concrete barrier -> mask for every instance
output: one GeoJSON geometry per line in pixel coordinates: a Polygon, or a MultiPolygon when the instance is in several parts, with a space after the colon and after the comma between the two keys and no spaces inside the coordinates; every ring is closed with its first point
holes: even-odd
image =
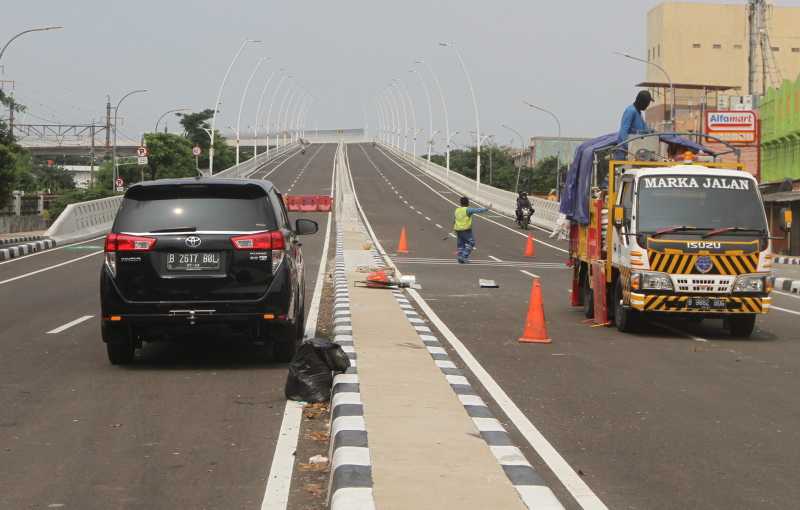
{"type": "MultiPolygon", "coordinates": [[[[517,193],[500,189],[482,183],[478,189],[475,181],[452,170],[448,172],[446,168],[428,161],[421,157],[417,157],[381,143],[380,146],[385,150],[404,160],[461,194],[468,197],[472,201],[485,206],[491,204],[493,209],[507,215],[515,216],[517,193]]],[[[554,229],[559,215],[559,203],[535,197],[529,197],[536,212],[530,221],[535,225],[550,230],[554,229]]]]}

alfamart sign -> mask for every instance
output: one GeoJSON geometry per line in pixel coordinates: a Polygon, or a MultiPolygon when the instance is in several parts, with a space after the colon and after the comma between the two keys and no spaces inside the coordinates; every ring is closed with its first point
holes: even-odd
{"type": "Polygon", "coordinates": [[[728,111],[710,111],[706,112],[706,133],[728,142],[741,143],[752,143],[756,141],[757,137],[757,117],[754,111],[739,111],[732,110],[728,111]]]}

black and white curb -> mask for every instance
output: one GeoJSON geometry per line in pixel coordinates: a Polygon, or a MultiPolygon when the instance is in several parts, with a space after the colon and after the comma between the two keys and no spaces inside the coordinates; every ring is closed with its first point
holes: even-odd
{"type": "Polygon", "coordinates": [[[800,294],[800,280],[796,280],[787,278],[775,278],[774,285],[774,289],[777,290],[796,294],[800,294]]]}
{"type": "Polygon", "coordinates": [[[0,248],[0,261],[16,258],[52,248],[56,246],[56,241],[49,239],[43,239],[45,240],[34,241],[5,248],[0,248]]]}
{"type": "Polygon", "coordinates": [[[529,509],[564,510],[552,491],[527,460],[522,452],[513,443],[508,433],[474,389],[461,371],[450,359],[448,354],[439,341],[415,310],[401,290],[392,290],[393,294],[409,322],[414,328],[436,364],[440,369],[500,465],[522,500],[529,509]]]}
{"type": "Polygon", "coordinates": [[[36,235],[32,236],[24,236],[9,238],[0,239],[0,246],[6,245],[23,243],[31,241],[36,241],[44,239],[44,237],[40,235],[36,235]]]}
{"type": "Polygon", "coordinates": [[[796,265],[800,265],[800,257],[794,256],[775,256],[773,260],[775,264],[796,265]]]}
{"type": "Polygon", "coordinates": [[[343,241],[341,232],[337,228],[334,279],[334,323],[333,327],[334,341],[340,345],[350,359],[351,367],[343,374],[339,374],[334,378],[331,402],[330,465],[330,477],[328,494],[330,510],[374,510],[372,469],[363,406],[361,398],[353,335],[348,282],[344,260],[343,241]]]}

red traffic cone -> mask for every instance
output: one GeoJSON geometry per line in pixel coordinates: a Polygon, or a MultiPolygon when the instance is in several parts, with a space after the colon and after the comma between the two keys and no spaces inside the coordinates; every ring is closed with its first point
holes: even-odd
{"type": "Polygon", "coordinates": [[[407,240],[406,227],[402,226],[398,247],[396,252],[402,254],[407,254],[408,252],[407,240]]]}
{"type": "Polygon", "coordinates": [[[550,343],[553,341],[548,336],[544,315],[543,304],[542,299],[541,286],[538,278],[534,278],[532,286],[528,311],[523,334],[518,340],[520,343],[550,343]]]}
{"type": "Polygon", "coordinates": [[[525,257],[535,257],[535,246],[533,236],[532,234],[529,234],[527,238],[524,254],[525,257]]]}

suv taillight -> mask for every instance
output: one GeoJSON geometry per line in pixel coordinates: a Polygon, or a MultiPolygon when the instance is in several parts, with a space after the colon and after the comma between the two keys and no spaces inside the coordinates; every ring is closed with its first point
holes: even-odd
{"type": "Polygon", "coordinates": [[[105,263],[112,275],[116,278],[117,269],[116,252],[144,252],[152,250],[156,243],[157,239],[153,238],[114,233],[110,233],[106,235],[105,244],[105,263]]]}
{"type": "Polygon", "coordinates": [[[285,241],[282,232],[278,231],[271,231],[232,237],[231,241],[235,249],[240,250],[285,250],[285,241]]]}
{"type": "Polygon", "coordinates": [[[148,237],[134,236],[123,234],[110,233],[106,236],[105,247],[105,252],[130,251],[149,251],[155,246],[157,239],[148,237]]]}

